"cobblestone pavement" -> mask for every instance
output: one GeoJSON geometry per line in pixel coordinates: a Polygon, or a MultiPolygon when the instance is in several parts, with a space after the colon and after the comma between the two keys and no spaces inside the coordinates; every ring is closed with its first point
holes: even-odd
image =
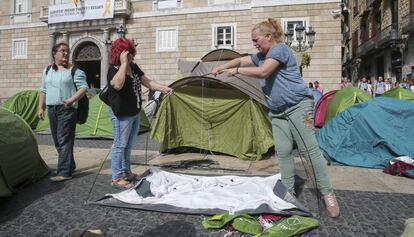
{"type": "MultiPolygon", "coordinates": [[[[94,201],[106,194],[118,191],[110,187],[108,183],[110,176],[106,174],[97,174],[98,167],[93,170],[76,174],[72,180],[62,183],[51,183],[47,177],[31,185],[24,187],[11,197],[0,199],[0,236],[68,236],[76,230],[99,229],[105,232],[106,236],[118,236],[122,237],[137,236],[149,237],[156,236],[165,237],[206,236],[224,236],[227,232],[214,230],[204,230],[201,223],[204,217],[199,215],[171,214],[139,210],[107,207],[87,204],[88,200],[94,201]]],[[[396,193],[362,192],[342,190],[336,192],[343,214],[337,219],[328,218],[324,213],[318,218],[321,222],[320,227],[312,231],[313,236],[333,236],[372,237],[382,236],[389,237],[398,236],[402,233],[405,219],[414,217],[414,195],[396,193]]],[[[299,198],[304,205],[313,210],[317,210],[316,198],[309,190],[305,189],[299,198]]],[[[78,145],[89,147],[110,146],[112,141],[77,140],[78,145]]],[[[50,144],[50,137],[39,137],[39,144],[50,144]]],[[[110,165],[107,160],[105,166],[110,165]]],[[[151,144],[154,149],[156,144],[151,144]]],[[[140,139],[144,139],[143,135],[140,139]]]]}

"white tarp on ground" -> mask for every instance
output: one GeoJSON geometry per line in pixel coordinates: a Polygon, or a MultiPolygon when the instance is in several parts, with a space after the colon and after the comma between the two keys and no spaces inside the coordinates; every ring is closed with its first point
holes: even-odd
{"type": "Polygon", "coordinates": [[[125,204],[142,205],[160,205],[164,207],[172,206],[172,207],[185,210],[191,209],[206,210],[220,210],[232,213],[236,213],[260,209],[264,212],[283,213],[287,210],[298,210],[303,212],[307,212],[292,196],[285,192],[278,192],[276,189],[277,184],[284,190],[284,186],[281,183],[281,178],[280,174],[264,177],[219,176],[200,176],[180,174],[168,172],[153,168],[149,170],[148,174],[142,181],[149,182],[149,190],[143,192],[151,195],[141,195],[143,190],[139,191],[140,186],[144,186],[139,184],[137,188],[126,190],[120,193],[107,195],[125,204]]]}

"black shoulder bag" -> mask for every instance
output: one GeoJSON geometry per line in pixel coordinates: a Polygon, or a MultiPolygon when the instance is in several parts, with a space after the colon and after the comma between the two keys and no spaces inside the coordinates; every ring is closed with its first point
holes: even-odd
{"type": "Polygon", "coordinates": [[[99,96],[99,97],[106,105],[110,106],[109,90],[108,85],[108,84],[100,91],[99,96]]]}
{"type": "Polygon", "coordinates": [[[107,105],[111,107],[114,113],[116,114],[119,109],[121,101],[121,99],[119,95],[113,88],[110,84],[110,81],[108,81],[106,86],[103,88],[99,94],[99,98],[107,105]]]}

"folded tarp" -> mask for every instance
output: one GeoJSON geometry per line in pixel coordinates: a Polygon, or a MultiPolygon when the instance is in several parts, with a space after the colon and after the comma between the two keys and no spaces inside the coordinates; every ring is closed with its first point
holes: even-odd
{"type": "Polygon", "coordinates": [[[344,111],[335,117],[318,132],[317,136],[318,142],[326,157],[335,162],[346,165],[371,168],[384,168],[392,158],[400,156],[407,156],[414,157],[414,104],[408,101],[383,97],[377,97],[366,102],[358,104],[344,111]]]}
{"type": "Polygon", "coordinates": [[[104,198],[96,202],[96,204],[119,207],[141,209],[155,211],[177,213],[206,214],[210,215],[220,213],[249,214],[272,213],[283,215],[300,215],[309,216],[312,214],[292,196],[281,182],[281,174],[264,177],[220,176],[201,176],[181,174],[163,171],[155,168],[151,168],[144,174],[144,178],[137,184],[136,188],[127,190],[116,194],[109,194],[104,198]]]}

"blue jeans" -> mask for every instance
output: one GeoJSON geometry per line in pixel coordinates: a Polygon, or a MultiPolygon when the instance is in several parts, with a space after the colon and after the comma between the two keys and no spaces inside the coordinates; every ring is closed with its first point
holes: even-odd
{"type": "Polygon", "coordinates": [[[314,114],[313,110],[314,106],[314,101],[310,99],[304,99],[304,100],[281,113],[269,113],[271,119],[275,148],[277,155],[281,172],[282,182],[292,194],[294,191],[294,177],[295,173],[294,162],[292,154],[294,141],[296,141],[301,155],[313,169],[317,185],[321,193],[324,195],[333,191],[328,174],[327,167],[327,162],[321,152],[315,136],[314,123],[314,114]]]}
{"type": "Polygon", "coordinates": [[[55,105],[51,106],[48,106],[48,117],[50,122],[50,126],[54,144],[58,153],[57,175],[64,176],[66,177],[71,176],[76,167],[73,152],[76,124],[76,109],[72,107],[66,107],[63,105],[55,105]]]}
{"type": "Polygon", "coordinates": [[[112,110],[113,109],[109,108],[113,128],[114,142],[112,148],[111,160],[112,176],[112,180],[118,179],[122,177],[123,175],[131,172],[130,163],[131,152],[131,148],[136,139],[137,138],[140,120],[139,114],[134,116],[130,116],[118,117],[114,115],[112,110]]]}

